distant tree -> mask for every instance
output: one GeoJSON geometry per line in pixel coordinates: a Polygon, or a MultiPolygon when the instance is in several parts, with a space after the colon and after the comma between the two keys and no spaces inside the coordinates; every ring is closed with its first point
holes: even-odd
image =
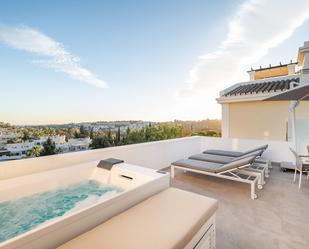
{"type": "Polygon", "coordinates": [[[93,140],[94,134],[93,128],[91,128],[89,136],[91,140],[92,138],[93,140]]]}
{"type": "Polygon", "coordinates": [[[79,137],[83,137],[86,133],[86,130],[84,126],[82,125],[81,125],[79,133],[79,137]]]}
{"type": "Polygon", "coordinates": [[[51,155],[56,154],[56,148],[55,144],[50,137],[49,137],[45,143],[43,143],[43,148],[40,154],[42,156],[51,155]]]}
{"type": "Polygon", "coordinates": [[[194,135],[201,136],[205,136],[216,137],[220,137],[221,135],[221,133],[216,131],[211,130],[207,130],[205,131],[201,131],[193,133],[192,132],[192,136],[196,136],[194,135]]]}
{"type": "Polygon", "coordinates": [[[115,144],[118,145],[121,143],[121,136],[120,125],[117,130],[116,137],[116,139],[115,144]]]}
{"type": "Polygon", "coordinates": [[[36,145],[29,151],[28,151],[27,155],[30,157],[36,157],[40,156],[41,151],[41,147],[37,145],[36,145]]]}
{"type": "Polygon", "coordinates": [[[109,147],[111,146],[111,144],[107,137],[105,136],[99,135],[101,136],[97,136],[93,138],[91,143],[90,146],[91,149],[95,149],[109,147]]]}
{"type": "Polygon", "coordinates": [[[79,133],[76,129],[74,132],[74,138],[79,138],[79,133]]]}
{"type": "Polygon", "coordinates": [[[69,127],[66,131],[66,141],[68,141],[68,139],[73,138],[75,138],[76,133],[75,135],[76,129],[75,128],[69,127]]]}
{"type": "Polygon", "coordinates": [[[107,134],[107,138],[110,144],[112,145],[114,141],[113,138],[111,130],[111,129],[110,127],[107,134]]]}
{"type": "Polygon", "coordinates": [[[141,143],[146,141],[145,138],[145,133],[143,129],[141,130],[137,130],[131,131],[126,135],[125,142],[127,144],[141,143]]]}
{"type": "Polygon", "coordinates": [[[7,144],[11,144],[18,143],[18,140],[16,138],[12,138],[7,140],[7,144]]]}
{"type": "Polygon", "coordinates": [[[85,138],[90,136],[90,134],[88,130],[83,126],[85,125],[81,125],[79,129],[79,133],[78,131],[75,131],[74,137],[77,138],[85,138]]]}
{"type": "Polygon", "coordinates": [[[30,139],[30,134],[28,130],[26,130],[23,132],[22,141],[26,141],[30,139]]]}
{"type": "Polygon", "coordinates": [[[55,136],[56,134],[56,132],[54,128],[52,128],[48,127],[48,128],[44,130],[44,135],[47,136],[52,137],[50,136],[55,136]]]}
{"type": "Polygon", "coordinates": [[[125,144],[130,144],[146,142],[155,141],[180,137],[184,136],[183,135],[183,128],[181,125],[173,126],[166,124],[162,124],[164,125],[148,126],[144,129],[137,130],[131,131],[127,133],[123,140],[124,145],[125,144]]]}

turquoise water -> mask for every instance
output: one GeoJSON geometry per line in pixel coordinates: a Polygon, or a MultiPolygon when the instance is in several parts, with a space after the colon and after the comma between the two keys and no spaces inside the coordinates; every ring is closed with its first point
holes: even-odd
{"type": "Polygon", "coordinates": [[[42,192],[29,196],[13,200],[0,203],[0,243],[30,230],[47,221],[62,216],[66,213],[80,209],[95,203],[110,194],[119,192],[120,190],[112,187],[103,185],[93,180],[71,185],[51,191],[42,192]]]}

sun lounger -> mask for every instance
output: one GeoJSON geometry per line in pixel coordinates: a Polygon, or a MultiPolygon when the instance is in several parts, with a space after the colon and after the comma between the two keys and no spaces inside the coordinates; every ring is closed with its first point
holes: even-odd
{"type": "Polygon", "coordinates": [[[216,150],[212,149],[204,151],[203,153],[207,154],[211,154],[225,156],[234,157],[238,157],[250,154],[251,153],[258,151],[261,151],[261,154],[267,149],[268,145],[264,145],[244,152],[233,151],[221,150],[216,150]]]}
{"type": "MultiPolygon", "coordinates": [[[[266,145],[260,146],[250,150],[243,152],[232,151],[220,150],[207,150],[203,152],[203,154],[212,155],[222,156],[221,161],[219,161],[223,163],[223,161],[227,162],[232,158],[244,156],[259,151],[261,152],[259,156],[255,159],[255,164],[251,166],[259,170],[260,170],[266,167],[265,172],[265,177],[268,177],[271,166],[270,160],[261,157],[264,152],[268,147],[267,143],[266,145]]],[[[207,157],[211,158],[211,155],[207,157]]]]}
{"type": "Polygon", "coordinates": [[[215,215],[218,208],[218,201],[214,199],[178,189],[170,188],[157,194],[116,216],[104,223],[81,235],[61,246],[57,249],[160,249],[173,249],[215,248],[215,215]]]}
{"type": "MultiPolygon", "coordinates": [[[[233,161],[236,161],[243,158],[248,157],[246,156],[248,155],[236,157],[225,156],[212,154],[199,153],[201,154],[196,154],[192,156],[189,157],[189,159],[204,161],[218,163],[224,164],[229,163],[233,161]]],[[[248,156],[253,155],[259,156],[258,155],[257,153],[249,154],[248,156]]]]}
{"type": "Polygon", "coordinates": [[[254,161],[257,155],[251,155],[225,164],[212,162],[207,162],[199,160],[188,159],[184,159],[176,161],[171,164],[171,177],[173,178],[175,175],[175,169],[181,169],[186,171],[190,171],[216,177],[223,178],[236,181],[245,183],[250,184],[251,188],[251,199],[256,199],[257,197],[255,189],[256,184],[260,190],[262,187],[261,173],[255,173],[249,174],[243,169],[250,167],[254,161]]]}
{"type": "Polygon", "coordinates": [[[207,162],[211,162],[224,164],[239,160],[245,157],[252,155],[257,156],[257,157],[248,169],[249,170],[254,172],[256,171],[261,173],[262,175],[262,183],[265,184],[264,177],[268,177],[268,163],[266,162],[262,162],[259,158],[260,154],[261,156],[262,151],[256,151],[246,155],[238,157],[222,156],[223,155],[208,154],[202,153],[194,155],[189,157],[189,159],[198,160],[207,162]]]}

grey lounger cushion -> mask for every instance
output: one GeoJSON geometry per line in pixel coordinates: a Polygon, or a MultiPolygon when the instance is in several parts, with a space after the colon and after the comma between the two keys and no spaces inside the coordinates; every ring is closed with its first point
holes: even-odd
{"type": "Polygon", "coordinates": [[[266,145],[263,145],[253,149],[249,150],[243,153],[246,154],[247,154],[261,150],[264,151],[268,148],[268,147],[267,143],[266,145]]]}
{"type": "Polygon", "coordinates": [[[202,153],[209,154],[211,154],[224,156],[237,157],[252,153],[252,152],[259,151],[265,151],[267,149],[268,145],[264,145],[244,152],[233,151],[219,150],[207,150],[202,153]]]}
{"type": "Polygon", "coordinates": [[[207,150],[202,153],[209,154],[218,155],[225,156],[234,157],[238,157],[243,155],[243,152],[232,151],[220,150],[207,150]]]}
{"type": "Polygon", "coordinates": [[[188,168],[205,171],[209,172],[216,173],[219,168],[223,166],[223,164],[219,163],[208,162],[196,160],[190,159],[183,159],[172,163],[172,165],[188,168]]]}
{"type": "MultiPolygon", "coordinates": [[[[198,160],[209,162],[220,163],[224,164],[229,163],[233,161],[235,161],[251,155],[254,156],[258,156],[263,153],[261,152],[263,151],[256,151],[242,156],[236,157],[224,156],[220,155],[208,154],[203,153],[194,155],[189,157],[189,159],[198,160]]],[[[256,160],[258,160],[257,158],[256,160]]],[[[260,163],[262,163],[261,161],[260,163]]]]}
{"type": "Polygon", "coordinates": [[[235,157],[226,156],[210,154],[200,153],[202,154],[197,154],[189,157],[189,159],[204,161],[210,162],[219,163],[223,164],[228,163],[235,159],[235,157]]]}
{"type": "Polygon", "coordinates": [[[263,164],[268,164],[269,161],[267,159],[260,157],[256,159],[255,160],[254,162],[256,163],[263,164]]]}
{"type": "Polygon", "coordinates": [[[197,160],[189,159],[183,159],[172,163],[172,165],[187,168],[213,173],[219,173],[227,170],[234,169],[245,166],[251,164],[256,157],[257,156],[248,156],[231,162],[226,164],[222,164],[218,163],[201,161],[197,160]]]}

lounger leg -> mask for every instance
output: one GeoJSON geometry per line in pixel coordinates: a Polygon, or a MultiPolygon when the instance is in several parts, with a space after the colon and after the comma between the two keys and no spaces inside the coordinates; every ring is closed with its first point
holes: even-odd
{"type": "Polygon", "coordinates": [[[215,219],[213,226],[212,230],[213,229],[212,236],[213,246],[212,244],[213,247],[211,248],[216,249],[216,221],[215,219]]]}
{"type": "Polygon", "coordinates": [[[264,179],[264,175],[263,172],[253,172],[252,175],[256,176],[258,180],[258,182],[257,180],[258,185],[264,185],[265,183],[264,179]]]}
{"type": "Polygon", "coordinates": [[[254,163],[251,168],[255,171],[261,173],[262,173],[262,181],[264,185],[265,183],[265,178],[269,177],[268,173],[267,172],[268,168],[268,164],[254,163]]]}
{"type": "Polygon", "coordinates": [[[268,166],[266,166],[265,173],[265,177],[268,178],[269,178],[269,173],[268,166]]]}
{"type": "Polygon", "coordinates": [[[251,199],[254,200],[258,197],[257,196],[255,192],[255,181],[251,182],[251,199]]]}
{"type": "Polygon", "coordinates": [[[268,161],[267,159],[266,164],[262,163],[255,163],[258,165],[262,166],[265,170],[265,177],[268,178],[270,173],[270,171],[271,165],[270,167],[271,163],[269,159],[268,161]]]}
{"type": "Polygon", "coordinates": [[[257,173],[256,175],[257,177],[258,189],[263,189],[263,185],[265,185],[264,176],[262,173],[257,173]]]}
{"type": "Polygon", "coordinates": [[[257,164],[260,165],[263,167],[264,167],[264,171],[265,171],[264,175],[267,179],[269,176],[270,171],[269,167],[270,163],[269,164],[270,160],[269,162],[268,160],[266,164],[257,164]]]}
{"type": "Polygon", "coordinates": [[[265,184],[263,172],[257,171],[253,170],[255,169],[252,169],[248,170],[240,170],[239,172],[243,174],[251,176],[255,176],[257,179],[257,181],[259,189],[262,189],[264,184],[265,184]]]}
{"type": "Polygon", "coordinates": [[[174,178],[175,176],[175,169],[173,165],[171,165],[171,178],[174,178]]]}
{"type": "Polygon", "coordinates": [[[300,171],[299,181],[299,185],[298,187],[300,190],[301,186],[302,174],[302,171],[300,171]]]}
{"type": "Polygon", "coordinates": [[[264,185],[266,183],[264,178],[265,174],[265,173],[264,169],[263,171],[257,170],[255,172],[254,168],[253,170],[255,173],[254,175],[258,177],[258,185],[264,185]]]}
{"type": "Polygon", "coordinates": [[[294,183],[296,181],[297,169],[295,167],[294,177],[294,181],[293,179],[294,183]]]}

